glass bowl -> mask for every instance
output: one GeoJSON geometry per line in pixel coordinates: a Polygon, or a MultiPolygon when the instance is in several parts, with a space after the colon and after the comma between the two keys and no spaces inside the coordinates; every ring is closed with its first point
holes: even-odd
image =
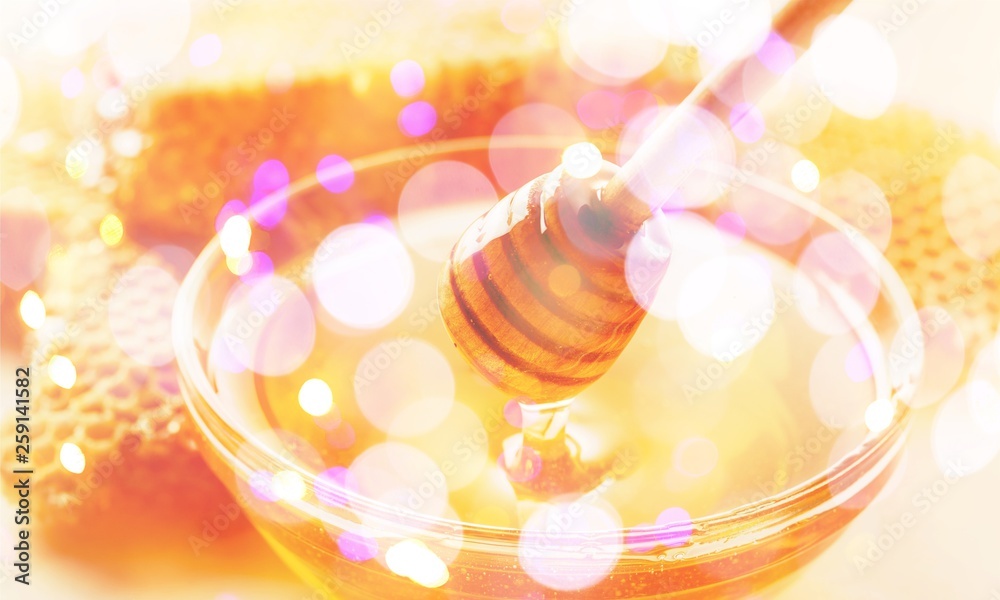
{"type": "MultiPolygon", "coordinates": [[[[739,598],[779,581],[826,547],[884,488],[896,465],[911,417],[907,404],[923,367],[918,318],[904,286],[876,247],[859,231],[801,193],[733,167],[699,165],[695,176],[728,182],[713,199],[668,210],[675,223],[715,224],[724,253],[751,251],[739,264],[778,279],[773,269],[787,261],[797,301],[783,310],[831,339],[857,339],[833,361],[824,357],[809,376],[787,359],[796,372],[765,376],[796,383],[773,402],[758,401],[758,391],[738,382],[726,395],[745,429],[763,428],[778,408],[811,423],[824,423],[838,441],[796,470],[761,447],[759,461],[733,464],[718,480],[735,488],[747,467],[770,475],[754,489],[723,490],[696,512],[672,509],[646,520],[621,515],[674,503],[674,494],[641,489],[621,495],[606,490],[628,481],[628,465],[611,470],[599,487],[576,495],[504,505],[509,489],[495,465],[517,428],[507,400],[463,364],[441,324],[434,293],[441,264],[463,228],[495,201],[502,181],[527,181],[558,166],[563,148],[580,140],[538,135],[430,141],[348,161],[330,159],[317,174],[255,201],[245,215],[223,214],[219,234],[201,253],[182,285],[174,314],[173,334],[186,402],[198,430],[204,457],[280,557],[319,591],[341,598],[739,598]],[[456,394],[474,410],[479,447],[469,442],[467,460],[448,466],[412,449],[410,438],[431,449],[452,425],[453,405],[431,395],[414,404],[401,401],[410,388],[440,390],[450,377],[460,380],[456,394]],[[840,393],[828,376],[845,353],[856,366],[861,347],[863,395],[853,374],[840,393]],[[406,377],[388,376],[404,362],[411,368],[406,377]],[[389,379],[376,398],[361,398],[389,379]]],[[[580,404],[608,423],[607,397],[623,401],[642,394],[659,399],[679,429],[698,427],[701,396],[734,364],[744,364],[764,347],[714,354],[712,344],[776,335],[697,319],[683,330],[687,345],[675,355],[642,342],[596,386],[601,402],[580,404]],[[677,355],[701,359],[693,398],[684,399],[669,366],[677,355]],[[628,363],[634,359],[668,375],[621,387],[635,376],[628,363]]],[[[674,260],[682,266],[685,241],[710,235],[695,229],[674,238],[674,260]]],[[[734,299],[694,296],[702,303],[724,302],[731,313],[755,295],[734,299]]],[[[574,437],[584,454],[604,437],[599,430],[574,437]]],[[[664,306],[652,304],[644,327],[657,328],[664,306]]],[[[791,357],[810,344],[793,334],[791,357]]],[[[734,460],[719,439],[719,465],[734,460]]],[[[750,435],[753,444],[767,444],[765,428],[750,435]]],[[[789,319],[778,308],[769,319],[789,319]]],[[[621,416],[640,410],[628,403],[621,416]]]]}

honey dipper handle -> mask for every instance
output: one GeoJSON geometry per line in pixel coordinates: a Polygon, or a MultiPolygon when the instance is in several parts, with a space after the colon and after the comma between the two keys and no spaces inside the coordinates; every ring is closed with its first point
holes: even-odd
{"type": "MultiPolygon", "coordinates": [[[[646,174],[664,160],[663,152],[676,132],[677,125],[694,106],[707,111],[727,123],[731,108],[717,97],[713,91],[740,84],[745,66],[754,54],[750,53],[745,57],[723,66],[710,73],[658,127],[603,190],[602,202],[611,214],[617,229],[634,234],[651,215],[651,204],[636,197],[636,190],[643,190],[652,185],[646,174]]],[[[817,26],[827,18],[841,12],[852,0],[790,0],[773,20],[772,30],[791,44],[807,47],[817,26]]]]}

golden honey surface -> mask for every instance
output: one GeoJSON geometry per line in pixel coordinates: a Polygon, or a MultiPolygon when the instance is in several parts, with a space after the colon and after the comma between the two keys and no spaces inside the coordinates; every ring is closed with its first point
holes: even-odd
{"type": "MultiPolygon", "coordinates": [[[[514,400],[468,364],[450,340],[436,297],[440,263],[404,248],[397,238],[399,223],[383,219],[345,225],[331,233],[333,247],[341,234],[365,247],[364,236],[398,246],[401,253],[381,253],[389,265],[411,264],[413,288],[383,287],[381,293],[403,299],[390,318],[378,320],[380,307],[362,307],[344,300],[351,283],[360,283],[345,265],[332,275],[319,265],[308,280],[295,280],[294,270],[276,271],[289,284],[267,277],[238,285],[225,311],[240,316],[221,320],[208,362],[222,409],[233,422],[316,477],[303,481],[297,474],[264,470],[236,484],[262,528],[277,546],[296,547],[295,539],[275,537],[286,527],[299,532],[316,524],[327,533],[311,542],[344,559],[343,569],[363,566],[370,587],[381,569],[400,574],[385,552],[396,544],[379,538],[380,523],[359,500],[345,500],[330,490],[350,491],[417,518],[447,519],[467,527],[515,528],[530,532],[566,503],[580,503],[586,516],[580,527],[620,531],[620,551],[656,558],[686,540],[684,532],[653,542],[642,537],[649,526],[687,523],[775,495],[820,473],[855,447],[865,437],[864,408],[875,399],[880,375],[865,360],[865,322],[859,331],[832,335],[817,331],[802,312],[795,266],[751,243],[737,239],[697,215],[672,216],[671,229],[682,240],[713,240],[724,255],[721,272],[702,256],[704,276],[721,276],[717,297],[697,296],[677,302],[682,308],[693,302],[707,306],[738,291],[754,310],[753,296],[763,293],[768,305],[738,336],[744,346],[714,355],[691,348],[705,334],[697,320],[647,316],[608,373],[575,396],[567,436],[580,461],[607,467],[605,475],[591,487],[548,497],[526,496],[502,465],[507,454],[519,448],[523,413],[514,400]],[[266,300],[278,289],[284,299],[272,308],[284,327],[259,334],[285,350],[277,357],[252,336],[231,345],[224,341],[257,311],[270,311],[266,300]],[[352,532],[278,511],[282,501],[313,500],[350,513],[360,529],[352,532]],[[839,377],[828,378],[820,367],[833,360],[845,366],[839,377]],[[315,317],[315,328],[293,327],[295,314],[315,317]],[[297,342],[280,332],[294,329],[297,342]]],[[[680,572],[635,572],[628,563],[596,562],[587,586],[645,581],[650,590],[662,589],[680,572]]],[[[543,570],[522,556],[521,585],[571,586],[567,581],[548,581],[543,570]]],[[[729,578],[729,567],[722,564],[685,576],[692,587],[729,578]]],[[[481,560],[458,546],[453,555],[434,546],[435,556],[452,565],[481,560]]],[[[505,579],[485,576],[460,588],[497,591],[505,579]]],[[[563,466],[540,452],[533,476],[563,466]]],[[[283,549],[284,558],[308,574],[312,561],[283,549]]],[[[391,579],[392,585],[436,587],[439,582],[391,579]]],[[[546,280],[556,290],[565,284],[557,275],[546,280]]],[[[777,551],[771,548],[757,558],[765,561],[777,551]]],[[[522,550],[532,538],[522,533],[522,550]]],[[[304,254],[294,265],[312,259],[304,254]]]]}

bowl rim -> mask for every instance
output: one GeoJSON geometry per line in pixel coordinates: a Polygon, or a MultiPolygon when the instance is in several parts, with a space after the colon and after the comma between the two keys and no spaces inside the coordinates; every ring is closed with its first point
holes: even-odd
{"type": "MultiPolygon", "coordinates": [[[[699,537],[709,544],[715,538],[753,533],[756,528],[745,527],[747,515],[763,524],[787,523],[823,507],[800,504],[837,480],[867,473],[859,470],[875,460],[868,470],[878,468],[880,474],[897,455],[912,420],[912,411],[908,405],[923,369],[923,345],[917,338],[918,359],[909,362],[913,370],[908,381],[890,383],[889,401],[894,403],[895,412],[889,425],[877,433],[868,432],[863,440],[839,460],[808,479],[776,494],[693,519],[688,523],[617,528],[613,530],[588,532],[590,539],[617,543],[623,556],[632,551],[622,542],[624,532],[637,544],[686,530],[692,532],[685,550],[697,546],[699,537]]],[[[194,327],[198,293],[214,268],[225,261],[217,233],[198,255],[179,287],[172,317],[172,341],[178,365],[184,401],[200,433],[232,470],[249,474],[254,469],[228,449],[208,421],[216,421],[231,430],[225,433],[243,440],[264,463],[278,470],[290,470],[310,483],[317,475],[258,441],[252,433],[229,422],[217,408],[219,399],[202,364],[195,344],[194,327]]],[[[428,153],[426,145],[416,144],[374,152],[305,176],[268,196],[248,212],[267,209],[271,203],[293,198],[319,185],[321,177],[359,171],[401,160],[416,150],[428,158],[452,153],[493,148],[514,149],[556,149],[581,141],[578,137],[551,135],[513,135],[509,136],[476,136],[436,141],[428,153]]],[[[902,329],[918,314],[904,283],[883,254],[863,235],[846,236],[879,272],[880,296],[885,294],[902,329]]],[[[745,183],[778,197],[818,217],[838,231],[849,234],[853,228],[832,211],[792,189],[732,165],[701,165],[697,168],[723,176],[743,175],[745,183]]],[[[462,526],[461,538],[478,537],[495,540],[519,536],[522,529],[465,522],[407,511],[404,525],[417,527],[424,534],[443,531],[442,537],[450,537],[456,525],[462,526]]],[[[370,515],[391,515],[389,521],[400,523],[399,509],[345,488],[333,493],[356,513],[370,515]]],[[[294,509],[327,524],[343,520],[336,513],[344,509],[304,499],[282,501],[294,509]]]]}

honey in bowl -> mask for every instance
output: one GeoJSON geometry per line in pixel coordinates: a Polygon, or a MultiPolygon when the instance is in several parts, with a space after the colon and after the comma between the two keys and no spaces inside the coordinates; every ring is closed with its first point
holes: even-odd
{"type": "MultiPolygon", "coordinates": [[[[206,434],[205,451],[224,480],[237,490],[259,529],[300,574],[344,597],[393,597],[403,593],[442,597],[737,597],[770,583],[792,568],[788,559],[814,553],[865,506],[890,473],[906,414],[893,397],[903,381],[886,360],[907,309],[847,236],[815,215],[796,243],[768,247],[716,222],[726,198],[700,211],[673,211],[661,216],[670,232],[671,258],[656,294],[636,299],[650,312],[608,372],[566,402],[539,404],[507,394],[470,366],[448,337],[437,299],[439,274],[452,244],[470,220],[497,199],[482,144],[464,140],[446,145],[400,187],[390,184],[403,153],[353,163],[349,187],[303,183],[282,200],[288,213],[269,231],[235,221],[220,236],[228,267],[217,249],[206,250],[184,288],[200,314],[191,332],[203,374],[185,379],[189,401],[206,434]],[[423,204],[412,197],[447,185],[462,185],[465,201],[423,204]],[[575,469],[593,475],[567,481],[575,469]]],[[[585,275],[553,269],[543,281],[557,295],[578,286],[585,275]]],[[[542,139],[533,148],[549,148],[556,167],[563,147],[542,139]]],[[[789,202],[775,193],[775,205],[789,202]]]]}

